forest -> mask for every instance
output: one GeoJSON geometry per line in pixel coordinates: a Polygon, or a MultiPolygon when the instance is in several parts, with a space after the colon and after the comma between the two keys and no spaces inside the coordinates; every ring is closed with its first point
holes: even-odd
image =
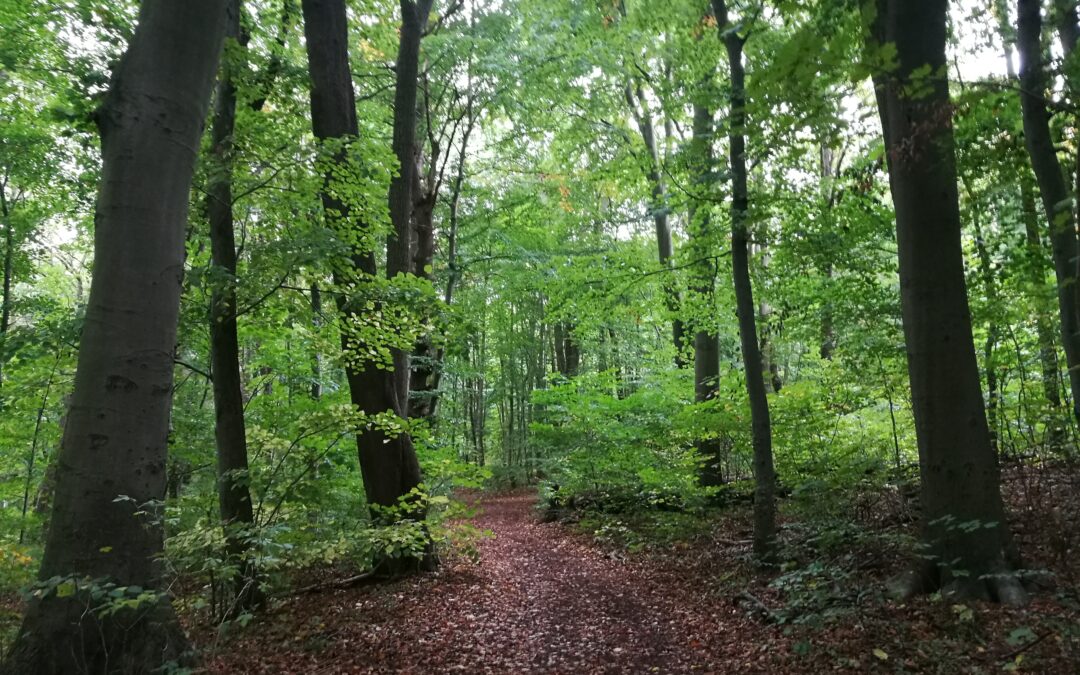
{"type": "Polygon", "coordinates": [[[1067,0],[0,0],[0,675],[259,673],[1077,673],[1080,666],[1080,2],[1067,0]]]}

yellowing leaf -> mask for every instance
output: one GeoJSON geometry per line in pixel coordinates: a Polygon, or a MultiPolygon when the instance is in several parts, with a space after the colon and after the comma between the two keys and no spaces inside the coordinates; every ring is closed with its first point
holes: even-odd
{"type": "Polygon", "coordinates": [[[57,585],[56,590],[56,597],[61,598],[68,597],[74,595],[76,588],[75,582],[71,580],[67,580],[57,585]]]}
{"type": "Polygon", "coordinates": [[[889,655],[883,650],[879,648],[876,648],[872,650],[873,655],[878,659],[882,661],[885,661],[889,659],[889,655]]]}

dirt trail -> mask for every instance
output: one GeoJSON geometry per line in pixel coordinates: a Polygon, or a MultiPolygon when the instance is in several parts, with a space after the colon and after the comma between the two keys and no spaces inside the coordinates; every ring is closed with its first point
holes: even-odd
{"type": "Polygon", "coordinates": [[[211,663],[213,672],[307,673],[578,673],[769,672],[769,655],[760,652],[753,637],[756,627],[731,603],[710,601],[704,594],[670,572],[615,560],[559,525],[537,522],[532,493],[485,497],[476,524],[496,535],[480,542],[480,563],[453,565],[436,574],[410,578],[392,585],[342,590],[300,598],[266,616],[261,622],[211,663]]]}

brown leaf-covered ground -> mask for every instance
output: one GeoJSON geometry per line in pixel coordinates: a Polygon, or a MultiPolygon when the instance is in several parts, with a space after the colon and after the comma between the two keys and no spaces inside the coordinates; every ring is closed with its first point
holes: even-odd
{"type": "Polygon", "coordinates": [[[298,595],[272,608],[236,636],[213,643],[201,640],[210,673],[751,673],[879,672],[884,673],[992,673],[1014,668],[1020,672],[1077,673],[1078,614],[1055,592],[1041,592],[1030,607],[1016,610],[981,604],[957,605],[930,597],[898,605],[883,599],[878,578],[903,561],[889,561],[890,552],[869,552],[870,565],[855,561],[867,585],[835,593],[845,612],[819,626],[781,625],[775,621],[791,598],[767,582],[776,576],[752,569],[744,543],[747,522],[734,515],[707,533],[674,542],[669,550],[626,556],[563,524],[539,522],[533,493],[488,495],[480,499],[476,525],[495,534],[479,542],[479,560],[449,559],[438,572],[387,583],[298,595]]]}
{"type": "Polygon", "coordinates": [[[738,607],[714,601],[676,575],[645,561],[627,562],[614,558],[558,524],[538,522],[534,508],[535,494],[512,493],[484,498],[475,524],[495,534],[479,542],[479,562],[451,561],[437,574],[414,577],[386,586],[372,586],[308,595],[278,608],[247,630],[242,638],[222,648],[209,667],[216,673],[523,673],[772,672],[782,645],[771,639],[757,643],[753,635],[766,631],[738,607]]]}

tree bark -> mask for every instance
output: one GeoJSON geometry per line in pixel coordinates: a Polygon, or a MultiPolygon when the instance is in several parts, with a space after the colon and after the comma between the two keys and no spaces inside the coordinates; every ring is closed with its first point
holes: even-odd
{"type": "Polygon", "coordinates": [[[575,325],[560,320],[554,327],[554,349],[557,372],[565,378],[575,377],[579,373],[580,361],[580,350],[574,333],[575,325]]]}
{"type": "MultiPolygon", "coordinates": [[[[716,264],[708,257],[711,250],[712,221],[707,204],[695,199],[691,204],[689,219],[689,243],[692,257],[698,261],[693,272],[693,291],[703,299],[706,310],[704,316],[710,318],[715,288],[716,264]]],[[[718,391],[720,369],[718,332],[712,319],[706,317],[694,336],[694,363],[695,401],[701,403],[714,399],[718,391]]],[[[712,147],[715,130],[712,110],[704,102],[695,102],[693,108],[693,131],[691,143],[692,170],[695,176],[693,181],[696,191],[706,191],[711,182],[714,159],[712,147]]],[[[701,438],[696,446],[703,463],[699,482],[704,486],[717,486],[723,483],[721,444],[718,437],[701,438]]],[[[703,97],[711,93],[712,72],[704,83],[703,97]]]]}
{"type": "MultiPolygon", "coordinates": [[[[1047,422],[1052,443],[1058,446],[1062,437],[1061,421],[1054,418],[1061,407],[1060,384],[1060,372],[1052,319],[1042,308],[1041,302],[1036,298],[1037,307],[1035,316],[1039,347],[1044,395],[1052,410],[1047,422]]],[[[1020,173],[1019,186],[1027,252],[1029,282],[1033,290],[1039,291],[1046,286],[1046,265],[1047,251],[1039,230],[1035,193],[1036,187],[1033,176],[1025,169],[1020,173]]],[[[1013,80],[1019,79],[1014,64],[1016,32],[1011,23],[1006,0],[994,0],[993,10],[998,23],[1004,46],[1008,79],[1013,80]]]]}
{"type": "Polygon", "coordinates": [[[672,316],[672,337],[676,352],[675,365],[680,368],[684,366],[683,350],[685,346],[685,330],[683,322],[679,316],[680,302],[679,293],[671,272],[665,271],[672,267],[673,247],[669,219],[669,210],[665,183],[661,175],[659,153],[655,137],[654,123],[643,92],[639,89],[635,90],[628,84],[624,91],[627,104],[632,111],[648,154],[647,178],[650,188],[650,210],[654,224],[657,243],[659,264],[665,269],[662,285],[666,308],[672,316]]]}
{"type": "Polygon", "coordinates": [[[763,561],[771,561],[775,556],[776,541],[775,502],[775,488],[776,476],[773,462],[770,413],[765,384],[762,358],[759,348],[756,323],[756,312],[749,268],[748,217],[749,206],[745,132],[746,128],[745,73],[743,62],[744,40],[730,23],[725,0],[712,0],[719,33],[727,51],[731,79],[729,99],[729,157],[732,185],[731,219],[732,223],[732,267],[745,379],[751,415],[754,475],[755,479],[753,548],[756,556],[763,561]]]}
{"type": "MultiPolygon", "coordinates": [[[[347,142],[358,135],[355,99],[349,65],[346,0],[303,0],[302,6],[311,85],[312,124],[316,138],[334,151],[324,179],[321,198],[328,225],[344,241],[356,241],[356,232],[369,229],[352,211],[351,205],[339,195],[334,169],[348,163],[347,142]]],[[[357,352],[349,325],[359,314],[353,303],[353,295],[359,291],[364,279],[376,276],[377,270],[373,252],[354,245],[349,258],[334,265],[335,299],[342,322],[342,344],[352,404],[368,415],[388,412],[403,417],[395,376],[364,362],[357,352]]],[[[409,433],[389,435],[370,425],[357,434],[359,460],[368,503],[380,507],[393,507],[420,484],[422,475],[409,433]]],[[[426,566],[434,561],[426,555],[423,561],[405,561],[426,566]]],[[[423,518],[423,513],[417,507],[409,513],[412,518],[423,518]]]]}
{"type": "MultiPolygon", "coordinates": [[[[1020,179],[1021,200],[1028,256],[1029,281],[1033,289],[1038,290],[1046,287],[1046,248],[1038,227],[1038,218],[1033,187],[1029,183],[1031,179],[1026,169],[1020,179]]],[[[1060,371],[1051,315],[1043,311],[1040,302],[1036,310],[1036,329],[1038,338],[1044,395],[1052,409],[1057,410],[1061,408],[1062,404],[1060,393],[1060,371]]]]}
{"type": "MultiPolygon", "coordinates": [[[[226,581],[231,598],[227,615],[260,606],[264,599],[249,542],[254,520],[250,491],[243,394],[237,328],[237,255],[235,246],[232,180],[234,164],[234,138],[236,123],[237,92],[233,76],[237,66],[226,58],[223,62],[216,92],[211,135],[212,139],[211,154],[215,165],[208,180],[207,213],[209,223],[212,263],[223,277],[212,289],[210,314],[210,344],[213,378],[219,507],[227,552],[238,570],[237,578],[226,581]]],[[[245,48],[247,40],[241,33],[240,16],[240,0],[227,0],[226,38],[245,48]]]]}
{"type": "Polygon", "coordinates": [[[923,544],[927,558],[899,589],[904,595],[939,588],[949,595],[998,599],[1004,602],[1022,602],[1027,595],[1010,572],[1015,561],[1000,492],[999,470],[991,445],[981,391],[964,276],[955,154],[945,56],[947,0],[877,0],[871,11],[871,46],[895,44],[897,69],[878,77],[881,122],[885,133],[891,191],[896,212],[902,312],[920,461],[923,544]]]}
{"type": "MultiPolygon", "coordinates": [[[[312,370],[312,379],[310,387],[310,399],[317,401],[321,399],[322,391],[322,357],[320,352],[316,349],[312,356],[311,366],[312,370]]],[[[323,323],[321,290],[317,282],[312,282],[310,286],[310,306],[312,313],[312,327],[317,333],[321,330],[323,323]]]]}
{"type": "MultiPolygon", "coordinates": [[[[447,307],[451,304],[459,273],[457,266],[457,244],[460,198],[465,176],[465,168],[469,143],[477,121],[471,93],[465,109],[465,125],[449,200],[447,265],[449,272],[443,299],[447,307]]],[[[417,349],[418,356],[421,352],[429,360],[413,366],[412,388],[419,395],[412,397],[410,416],[431,419],[436,415],[439,403],[445,351],[442,347],[433,349],[429,339],[425,339],[422,347],[417,349]]],[[[426,201],[418,211],[417,218],[418,224],[417,267],[428,279],[432,276],[428,269],[434,262],[434,241],[433,210],[436,203],[437,191],[430,187],[433,193],[430,198],[430,211],[426,201]],[[428,226],[420,224],[426,216],[428,226]]],[[[429,187],[437,184],[433,172],[429,172],[429,187]]]]}
{"type": "Polygon", "coordinates": [[[1049,125],[1049,115],[1044,97],[1046,82],[1042,62],[1040,2],[1036,0],[1018,0],[1018,23],[1017,42],[1020,54],[1020,84],[1025,142],[1039,188],[1050,233],[1057,289],[1062,338],[1068,370],[1074,417],[1080,420],[1080,291],[1077,287],[1078,243],[1069,191],[1054,147],[1049,125]]]}
{"type": "MultiPolygon", "coordinates": [[[[987,335],[983,350],[983,359],[986,376],[986,409],[991,449],[996,456],[999,452],[998,425],[998,416],[1001,393],[999,389],[996,359],[996,347],[1000,332],[1000,326],[995,318],[991,318],[987,325],[987,335]]],[[[973,220],[976,248],[980,264],[979,272],[982,282],[984,295],[991,307],[999,307],[999,300],[992,262],[979,219],[979,213],[975,213],[973,220]]]]}
{"type": "MultiPolygon", "coordinates": [[[[13,227],[6,192],[6,179],[3,185],[0,185],[0,212],[4,233],[4,247],[2,299],[0,306],[0,339],[6,338],[10,324],[12,305],[11,289],[13,278],[13,269],[15,250],[13,227]]],[[[0,385],[2,385],[4,364],[0,363],[0,385]]]]}
{"type": "MultiPolygon", "coordinates": [[[[393,232],[387,242],[386,276],[391,279],[400,274],[413,274],[413,235],[412,228],[415,199],[414,191],[418,182],[418,160],[416,144],[417,103],[420,47],[433,0],[399,0],[402,19],[396,68],[396,83],[394,100],[393,151],[399,162],[399,172],[390,182],[388,200],[393,232]]],[[[408,415],[410,370],[408,352],[398,349],[393,349],[395,387],[402,412],[408,415]]]]}
{"type": "MultiPolygon", "coordinates": [[[[57,482],[53,511],[39,578],[87,579],[161,592],[163,534],[159,504],[165,495],[165,472],[175,344],[184,258],[184,242],[192,175],[224,32],[225,0],[143,1],[137,28],[97,117],[104,158],[96,211],[95,264],[71,407],[57,466],[57,482]]],[[[0,671],[5,674],[147,673],[170,661],[189,662],[187,642],[165,594],[146,605],[106,616],[87,610],[88,594],[81,585],[73,594],[52,593],[29,604],[19,636],[0,671]]]]}

